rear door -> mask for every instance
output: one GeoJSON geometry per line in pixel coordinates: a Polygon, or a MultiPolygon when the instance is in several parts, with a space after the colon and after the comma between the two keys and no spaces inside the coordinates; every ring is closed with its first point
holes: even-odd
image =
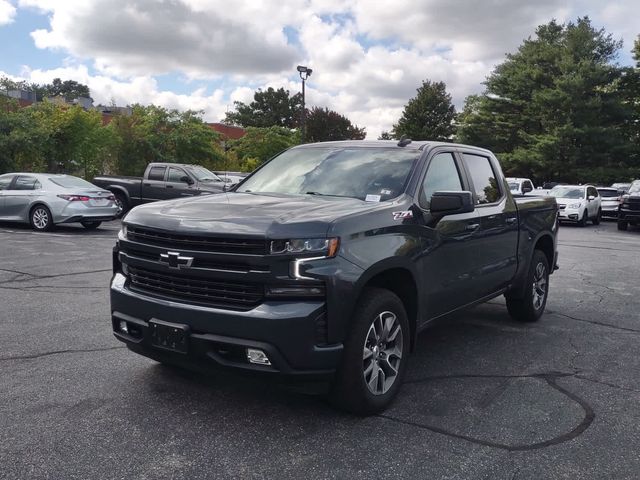
{"type": "Polygon", "coordinates": [[[479,226],[478,216],[476,212],[444,216],[431,215],[429,210],[431,197],[437,191],[468,191],[467,183],[458,158],[452,149],[441,149],[434,152],[428,160],[428,166],[415,199],[422,213],[417,221],[421,229],[421,244],[422,254],[418,260],[424,288],[422,293],[427,306],[429,318],[435,318],[474,300],[470,285],[473,257],[478,254],[474,250],[475,234],[479,226]]]}
{"type": "Polygon", "coordinates": [[[0,177],[0,218],[5,218],[7,215],[4,207],[5,203],[5,198],[6,192],[11,184],[13,180],[14,176],[13,174],[6,174],[1,176],[0,177]]]}
{"type": "Polygon", "coordinates": [[[479,299],[507,287],[511,282],[516,272],[517,266],[518,222],[517,208],[512,197],[506,190],[499,164],[493,156],[475,151],[467,151],[461,150],[462,163],[472,185],[480,226],[477,236],[479,240],[477,246],[474,271],[471,273],[472,279],[471,283],[475,299],[479,299]]]}
{"type": "Polygon", "coordinates": [[[167,168],[166,166],[154,166],[149,169],[147,177],[142,180],[141,198],[143,202],[148,202],[158,200],[162,200],[168,198],[165,186],[165,175],[167,168]]]}
{"type": "Polygon", "coordinates": [[[27,220],[29,208],[34,198],[38,194],[37,190],[41,188],[40,182],[34,176],[26,175],[18,175],[10,185],[8,189],[3,192],[3,210],[7,218],[19,220],[27,220]]]}

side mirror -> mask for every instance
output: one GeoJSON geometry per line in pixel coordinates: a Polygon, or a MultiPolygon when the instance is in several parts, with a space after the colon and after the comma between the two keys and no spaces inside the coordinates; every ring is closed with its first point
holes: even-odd
{"type": "Polygon", "coordinates": [[[194,182],[191,178],[186,175],[185,175],[180,178],[180,180],[181,182],[186,183],[189,185],[192,185],[194,182]]]}
{"type": "Polygon", "coordinates": [[[588,195],[588,200],[591,201],[595,200],[596,197],[592,195],[590,195],[589,197],[588,195]]]}
{"type": "Polygon", "coordinates": [[[523,186],[523,190],[522,188],[523,193],[528,193],[534,190],[529,186],[523,186]]]}
{"type": "Polygon", "coordinates": [[[430,212],[435,215],[448,215],[473,212],[475,208],[473,201],[472,193],[468,191],[440,191],[433,194],[430,201],[430,212]]]}

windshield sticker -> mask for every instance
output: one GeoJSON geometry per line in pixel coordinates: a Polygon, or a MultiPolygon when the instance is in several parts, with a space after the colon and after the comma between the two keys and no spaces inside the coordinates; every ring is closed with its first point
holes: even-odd
{"type": "Polygon", "coordinates": [[[367,202],[380,202],[381,198],[381,195],[377,195],[367,194],[365,200],[367,202]]]}
{"type": "Polygon", "coordinates": [[[411,210],[406,210],[408,211],[402,211],[394,212],[392,213],[394,221],[395,220],[406,219],[413,218],[413,214],[411,210]]]}
{"type": "Polygon", "coordinates": [[[392,194],[392,190],[386,189],[382,189],[380,193],[382,194],[380,195],[390,195],[392,194]]]}

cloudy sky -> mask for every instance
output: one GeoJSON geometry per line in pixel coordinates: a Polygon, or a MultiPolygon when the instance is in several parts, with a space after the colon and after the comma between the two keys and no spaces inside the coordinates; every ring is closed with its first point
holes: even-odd
{"type": "Polygon", "coordinates": [[[629,51],[640,30],[640,0],[474,0],[78,0],[0,0],[0,74],[45,84],[55,78],[72,79],[89,85],[96,103],[153,103],[175,108],[204,110],[207,121],[220,121],[235,100],[250,101],[256,88],[283,87],[297,93],[301,85],[294,67],[301,63],[315,70],[308,82],[307,104],[328,107],[348,116],[355,123],[366,128],[371,139],[390,128],[423,79],[445,81],[459,108],[468,94],[482,91],[482,80],[507,52],[515,50],[523,39],[533,34],[536,26],[555,18],[563,22],[588,14],[596,26],[603,27],[626,43],[618,61],[623,64],[631,63],[629,51]]]}

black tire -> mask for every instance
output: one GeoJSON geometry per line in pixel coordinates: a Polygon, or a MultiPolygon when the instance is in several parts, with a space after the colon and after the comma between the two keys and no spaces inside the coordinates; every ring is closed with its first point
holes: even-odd
{"type": "Polygon", "coordinates": [[[618,220],[617,225],[617,229],[623,231],[627,231],[628,229],[628,221],[618,220]]]}
{"type": "Polygon", "coordinates": [[[50,210],[46,206],[42,205],[36,205],[31,209],[29,217],[30,224],[33,230],[38,231],[50,231],[54,225],[52,215],[50,210]]]}
{"type": "Polygon", "coordinates": [[[506,304],[510,315],[514,320],[522,322],[534,322],[540,319],[544,311],[548,297],[549,275],[550,269],[548,260],[545,254],[539,250],[535,250],[531,262],[526,283],[525,294],[523,298],[516,298],[506,295],[506,304]],[[538,281],[542,278],[543,282],[538,281]],[[542,267],[542,276],[540,273],[542,267]]]}
{"type": "Polygon", "coordinates": [[[101,221],[84,221],[80,222],[83,227],[88,230],[94,230],[98,228],[102,223],[101,221]]]}
{"type": "Polygon", "coordinates": [[[600,209],[598,209],[596,216],[592,221],[593,225],[599,225],[602,217],[602,210],[600,209]]]}
{"type": "Polygon", "coordinates": [[[344,346],[342,361],[332,382],[329,400],[336,407],[360,415],[370,415],[380,412],[389,406],[400,389],[406,369],[410,346],[410,330],[407,315],[402,301],[391,291],[379,288],[367,288],[360,299],[354,313],[352,327],[344,346]],[[377,336],[377,331],[392,330],[386,337],[386,341],[382,340],[383,335],[377,336]],[[401,347],[399,358],[395,349],[401,347]],[[386,354],[390,350],[396,352],[392,355],[386,354]],[[389,376],[394,370],[398,373],[389,376]]]}
{"type": "Polygon", "coordinates": [[[128,200],[124,194],[119,192],[114,192],[115,202],[118,207],[118,210],[116,214],[116,218],[121,218],[128,212],[129,208],[128,200]]]}
{"type": "Polygon", "coordinates": [[[581,227],[585,227],[587,223],[588,219],[588,216],[586,208],[585,210],[582,217],[578,222],[578,226],[581,227]]]}

